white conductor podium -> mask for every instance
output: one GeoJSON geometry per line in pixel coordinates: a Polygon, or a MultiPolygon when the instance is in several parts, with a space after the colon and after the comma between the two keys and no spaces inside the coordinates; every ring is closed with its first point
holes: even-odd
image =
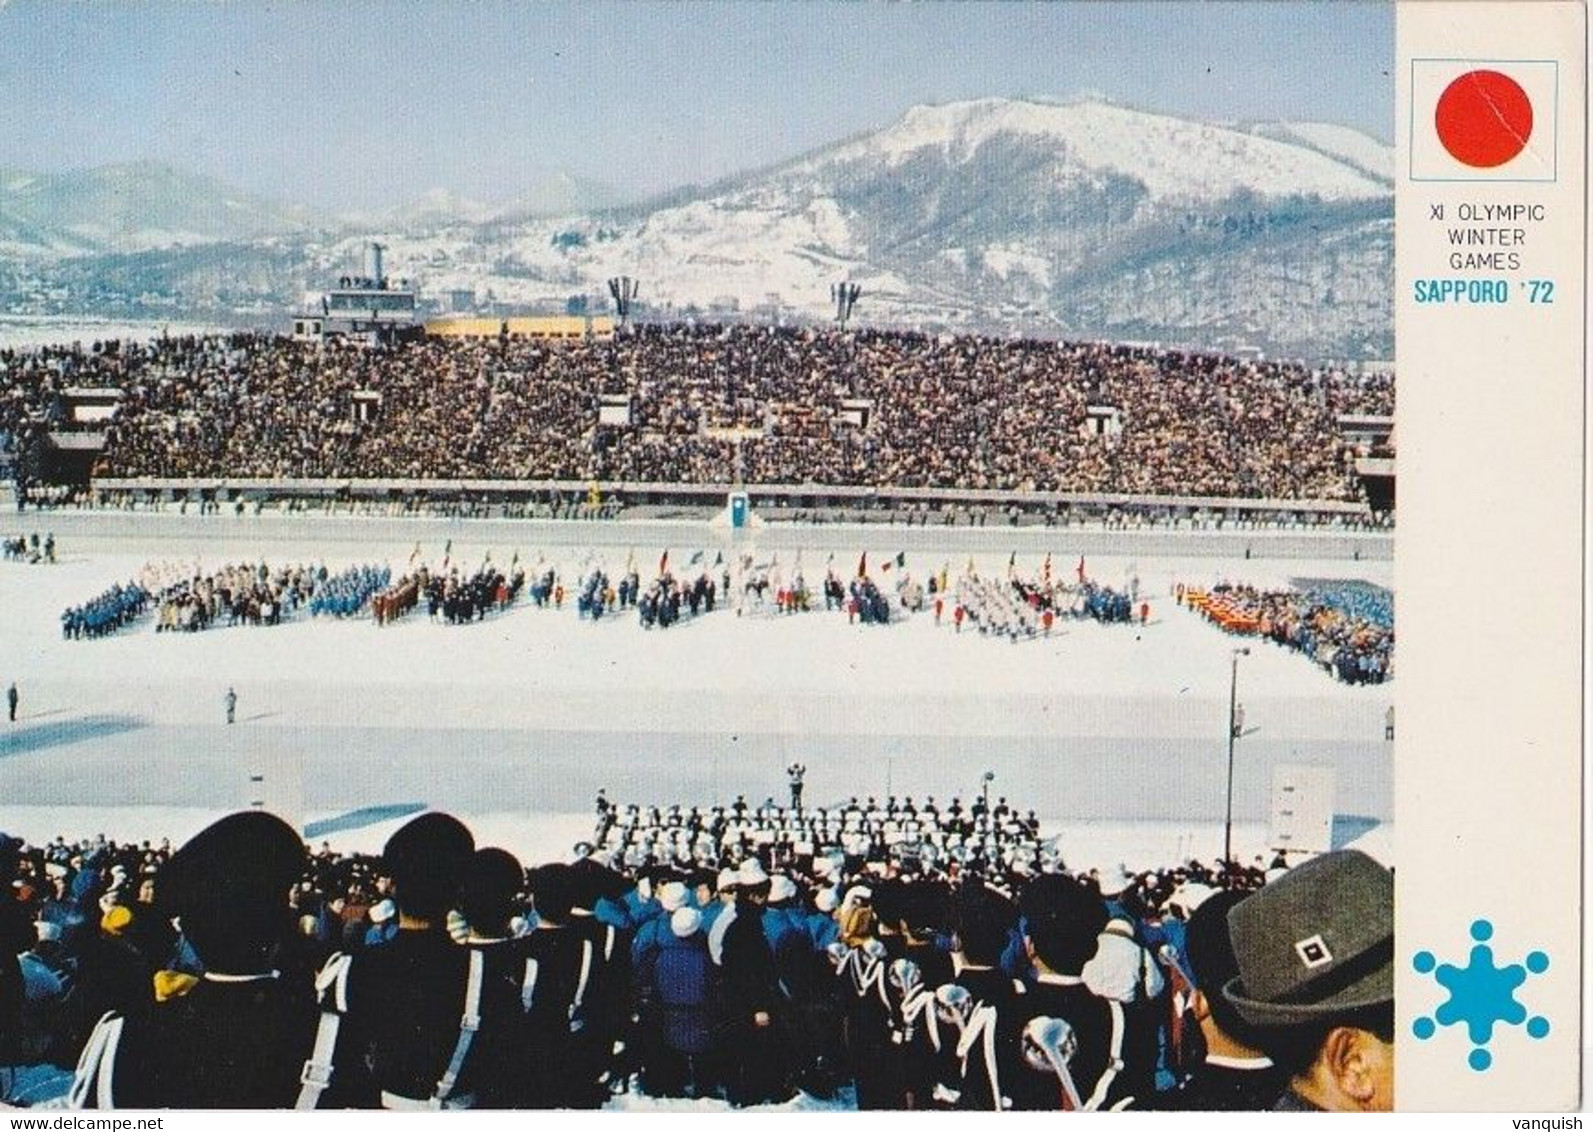
{"type": "Polygon", "coordinates": [[[1281,763],[1273,768],[1268,847],[1284,853],[1320,854],[1331,850],[1335,808],[1336,772],[1330,767],[1281,763]]]}

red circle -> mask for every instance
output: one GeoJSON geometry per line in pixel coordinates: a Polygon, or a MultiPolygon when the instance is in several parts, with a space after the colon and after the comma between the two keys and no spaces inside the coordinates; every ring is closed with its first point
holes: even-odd
{"type": "Polygon", "coordinates": [[[1480,168],[1495,168],[1515,158],[1526,146],[1533,128],[1533,110],[1530,100],[1520,85],[1507,75],[1491,70],[1474,70],[1455,78],[1446,88],[1437,103],[1435,121],[1438,137],[1449,154],[1464,165],[1480,168]]]}

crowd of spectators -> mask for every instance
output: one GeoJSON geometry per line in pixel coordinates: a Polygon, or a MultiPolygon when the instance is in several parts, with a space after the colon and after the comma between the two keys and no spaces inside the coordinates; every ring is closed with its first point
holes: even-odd
{"type": "Polygon", "coordinates": [[[1392,996],[1368,993],[1366,977],[1388,982],[1372,958],[1392,924],[1390,874],[1360,854],[1329,854],[1291,872],[1280,862],[1182,862],[1151,870],[1068,870],[1029,814],[979,795],[968,805],[890,797],[804,810],[793,783],[793,805],[617,806],[600,794],[594,836],[564,861],[527,867],[503,849],[478,849],[464,824],[436,812],[406,822],[378,858],[308,851],[293,830],[263,812],[232,815],[184,846],[56,841],[36,848],[0,836],[0,932],[17,963],[0,965],[0,1083],[19,1101],[28,1069],[74,1070],[73,1107],[599,1107],[622,1091],[760,1105],[806,1093],[867,1109],[1267,1108],[1333,1100],[1307,1072],[1340,1024],[1388,1045],[1392,996]],[[1266,975],[1274,916],[1284,931],[1319,919],[1356,976],[1356,1011],[1333,1015],[1344,980],[1284,986],[1277,1006],[1244,997],[1266,975]],[[1310,901],[1309,877],[1327,874],[1340,899],[1310,901]],[[1342,934],[1338,915],[1359,917],[1359,935],[1342,934]],[[1311,1023],[1279,1026],[1293,1008],[1311,1023]]]}
{"type": "Polygon", "coordinates": [[[864,330],[673,324],[642,326],[614,341],[552,345],[519,339],[430,339],[387,350],[243,334],[114,344],[98,350],[0,354],[0,383],[11,418],[44,411],[63,385],[116,386],[124,395],[110,428],[104,473],[123,476],[264,478],[485,479],[843,485],[1091,492],[1344,501],[1362,498],[1353,464],[1360,453],[1340,432],[1339,415],[1392,413],[1391,377],[1127,346],[864,330]],[[604,396],[629,404],[628,424],[599,423],[604,396]]]}
{"type": "Polygon", "coordinates": [[[1253,586],[1224,582],[1207,590],[1179,585],[1176,598],[1228,632],[1256,636],[1302,653],[1337,679],[1347,684],[1379,684],[1394,677],[1394,636],[1392,595],[1383,590],[1364,586],[1326,585],[1322,588],[1263,590],[1253,586]]]}

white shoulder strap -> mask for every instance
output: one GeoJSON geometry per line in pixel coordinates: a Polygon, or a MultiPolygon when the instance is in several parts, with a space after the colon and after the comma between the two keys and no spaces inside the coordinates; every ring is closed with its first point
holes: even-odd
{"type": "Polygon", "coordinates": [[[521,988],[521,1002],[523,1011],[529,1013],[535,1003],[535,995],[540,965],[538,960],[533,957],[527,957],[525,964],[521,988]]]}
{"type": "Polygon", "coordinates": [[[593,961],[594,949],[591,940],[583,940],[582,960],[575,994],[569,1008],[568,1016],[572,1024],[572,1030],[577,1029],[578,1017],[588,985],[593,961]]]}
{"type": "Polygon", "coordinates": [[[338,952],[329,959],[317,977],[316,986],[322,1009],[311,1054],[302,1067],[300,1077],[301,1088],[295,1104],[297,1110],[305,1111],[317,1108],[321,1095],[331,1083],[335,1050],[343,1015],[348,1009],[347,986],[352,956],[338,952]]]}
{"type": "Polygon", "coordinates": [[[1104,1101],[1114,1080],[1123,1067],[1122,1050],[1125,1034],[1125,1012],[1122,1004],[1114,999],[1105,999],[1111,1012],[1112,1026],[1108,1063],[1089,1099],[1084,1106],[1084,1111],[1097,1111],[1104,1101]]]}
{"type": "Polygon", "coordinates": [[[1001,1111],[1003,1107],[996,1058],[995,1037],[997,1012],[995,1007],[981,1003],[971,1014],[957,1048],[957,1054],[962,1060],[964,1071],[966,1075],[968,1059],[976,1043],[982,1044],[984,1066],[991,1092],[995,1111],[1001,1111]]]}
{"type": "Polygon", "coordinates": [[[480,1027],[480,1002],[484,979],[484,954],[479,948],[470,948],[469,962],[464,1004],[456,1046],[447,1068],[434,1089],[433,1102],[439,1106],[452,1094],[476,1033],[480,1027]]]}
{"type": "Polygon", "coordinates": [[[723,952],[724,938],[737,913],[735,905],[731,905],[717,915],[708,932],[708,944],[711,958],[715,966],[723,966],[723,952]]]}
{"type": "Polygon", "coordinates": [[[68,1107],[77,1110],[89,1108],[114,1109],[113,1071],[125,1019],[115,1012],[107,1012],[97,1023],[88,1040],[80,1057],[68,1098],[68,1107]]]}

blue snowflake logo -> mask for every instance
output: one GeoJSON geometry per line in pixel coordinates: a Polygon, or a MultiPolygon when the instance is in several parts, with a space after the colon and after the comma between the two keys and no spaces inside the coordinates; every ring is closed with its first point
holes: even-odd
{"type": "Polygon", "coordinates": [[[1420,973],[1430,975],[1449,992],[1449,998],[1430,1016],[1417,1017],[1411,1027],[1416,1037],[1425,1041],[1435,1036],[1438,1027],[1465,1023],[1473,1048],[1468,1056],[1468,1065],[1477,1072],[1485,1071],[1492,1065],[1492,1055],[1486,1047],[1491,1040],[1496,1023],[1523,1025],[1530,1038],[1543,1039],[1550,1033],[1550,1021],[1539,1015],[1528,1016],[1528,1009],[1515,999],[1515,991],[1525,983],[1529,974],[1540,975],[1549,968],[1549,957],[1537,949],[1527,954],[1522,963],[1496,967],[1492,948],[1486,944],[1493,936],[1493,924],[1484,918],[1473,922],[1469,931],[1474,942],[1467,967],[1439,963],[1431,952],[1423,950],[1413,956],[1413,967],[1420,973]]]}

